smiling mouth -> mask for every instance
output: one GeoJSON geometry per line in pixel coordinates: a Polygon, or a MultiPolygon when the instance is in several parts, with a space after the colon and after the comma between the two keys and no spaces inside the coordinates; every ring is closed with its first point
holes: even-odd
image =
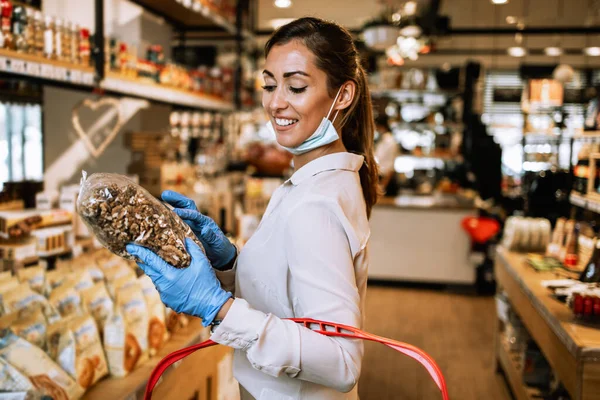
{"type": "Polygon", "coordinates": [[[297,123],[298,121],[299,120],[294,119],[274,118],[276,125],[280,127],[286,127],[291,126],[297,123]]]}

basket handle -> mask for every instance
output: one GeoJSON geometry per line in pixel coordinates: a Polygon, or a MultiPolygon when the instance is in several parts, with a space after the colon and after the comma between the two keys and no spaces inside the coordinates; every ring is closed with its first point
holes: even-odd
{"type": "MultiPolygon", "coordinates": [[[[375,335],[362,331],[353,327],[311,319],[300,318],[290,320],[303,325],[305,327],[320,334],[331,337],[342,337],[366,340],[381,343],[393,349],[414,359],[424,366],[438,387],[442,394],[443,400],[449,400],[449,397],[445,380],[443,375],[439,367],[433,359],[426,353],[420,349],[411,345],[375,335]]],[[[151,400],[153,390],[161,376],[168,367],[198,350],[218,344],[208,339],[207,341],[181,349],[171,353],[162,359],[156,366],[151,374],[145,391],[144,400],[151,400]]]]}

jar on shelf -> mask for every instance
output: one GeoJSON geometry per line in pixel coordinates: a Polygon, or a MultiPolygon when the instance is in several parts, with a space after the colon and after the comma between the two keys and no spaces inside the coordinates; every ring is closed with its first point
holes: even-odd
{"type": "Polygon", "coordinates": [[[213,67],[210,72],[212,84],[212,94],[215,96],[219,97],[223,97],[223,86],[222,73],[221,68],[217,67],[213,67]]]}
{"type": "Polygon", "coordinates": [[[35,37],[35,21],[34,16],[35,14],[33,8],[25,8],[26,12],[25,19],[26,20],[25,27],[25,37],[28,54],[36,54],[35,37]]]}
{"type": "Polygon", "coordinates": [[[12,33],[11,23],[13,11],[13,6],[11,2],[7,0],[2,0],[0,3],[2,9],[1,12],[1,20],[2,42],[2,47],[5,49],[14,50],[15,48],[14,37],[12,33]]]}
{"type": "Polygon", "coordinates": [[[74,64],[81,64],[80,55],[80,29],[79,24],[71,23],[69,27],[71,34],[70,39],[70,43],[71,51],[70,49],[71,61],[74,64]]]}
{"type": "Polygon", "coordinates": [[[60,61],[64,61],[63,46],[63,29],[64,25],[62,19],[56,18],[54,22],[54,47],[55,59],[60,61]]]}
{"type": "Polygon", "coordinates": [[[61,41],[62,53],[63,61],[67,62],[71,62],[72,58],[71,53],[72,50],[71,45],[71,39],[72,33],[70,28],[71,24],[67,21],[65,21],[61,34],[61,41]]]}
{"type": "Polygon", "coordinates": [[[33,25],[34,43],[34,54],[40,57],[43,57],[45,52],[45,41],[44,32],[45,30],[43,16],[39,10],[34,13],[33,25]]]}
{"type": "Polygon", "coordinates": [[[14,38],[15,45],[15,49],[20,52],[27,52],[26,28],[27,22],[27,18],[26,11],[25,7],[21,6],[16,6],[13,11],[12,20],[12,31],[14,38]]]}
{"type": "Polygon", "coordinates": [[[56,59],[56,55],[54,47],[55,46],[54,39],[55,41],[54,28],[54,19],[50,16],[46,16],[44,23],[44,32],[43,36],[44,44],[44,56],[49,59],[56,59]]]}
{"type": "Polygon", "coordinates": [[[80,30],[79,51],[79,55],[81,64],[85,66],[90,66],[90,58],[91,54],[90,47],[90,32],[88,28],[83,28],[80,30]]]}

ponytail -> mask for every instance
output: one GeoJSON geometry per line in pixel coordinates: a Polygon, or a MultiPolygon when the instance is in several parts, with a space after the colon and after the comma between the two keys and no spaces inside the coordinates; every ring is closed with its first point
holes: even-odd
{"type": "Polygon", "coordinates": [[[360,180],[364,199],[366,204],[366,211],[369,218],[373,207],[382,193],[378,183],[379,175],[378,166],[375,160],[374,149],[374,133],[375,129],[374,122],[371,99],[365,69],[358,63],[356,77],[356,83],[357,87],[355,101],[347,110],[342,121],[342,141],[346,149],[350,152],[364,156],[364,162],[359,171],[360,180]]]}
{"type": "Polygon", "coordinates": [[[342,141],[347,151],[364,156],[364,163],[359,171],[360,181],[366,205],[366,213],[369,218],[373,205],[377,202],[380,192],[378,181],[378,167],[375,161],[374,150],[374,123],[371,100],[366,73],[360,62],[359,55],[351,35],[346,29],[335,23],[311,17],[305,17],[293,21],[279,28],[271,37],[265,45],[265,54],[268,55],[273,46],[287,43],[293,40],[301,40],[315,55],[315,62],[318,68],[327,73],[329,94],[331,98],[345,82],[352,81],[356,84],[356,92],[352,103],[344,112],[341,123],[342,141]]]}

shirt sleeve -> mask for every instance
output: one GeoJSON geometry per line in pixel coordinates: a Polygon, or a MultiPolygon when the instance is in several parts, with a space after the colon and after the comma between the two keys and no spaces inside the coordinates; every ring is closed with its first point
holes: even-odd
{"type": "MultiPolygon", "coordinates": [[[[254,368],[275,377],[285,374],[290,377],[308,381],[330,387],[342,392],[350,392],[359,379],[364,346],[360,340],[326,337],[300,325],[254,309],[243,299],[236,299],[226,317],[215,331],[212,338],[216,342],[246,351],[246,356],[254,368]]],[[[352,253],[348,236],[338,218],[339,206],[315,203],[301,205],[293,211],[286,221],[285,238],[290,277],[289,282],[294,315],[299,318],[310,318],[357,327],[361,326],[360,296],[357,288],[352,253]]]]}

